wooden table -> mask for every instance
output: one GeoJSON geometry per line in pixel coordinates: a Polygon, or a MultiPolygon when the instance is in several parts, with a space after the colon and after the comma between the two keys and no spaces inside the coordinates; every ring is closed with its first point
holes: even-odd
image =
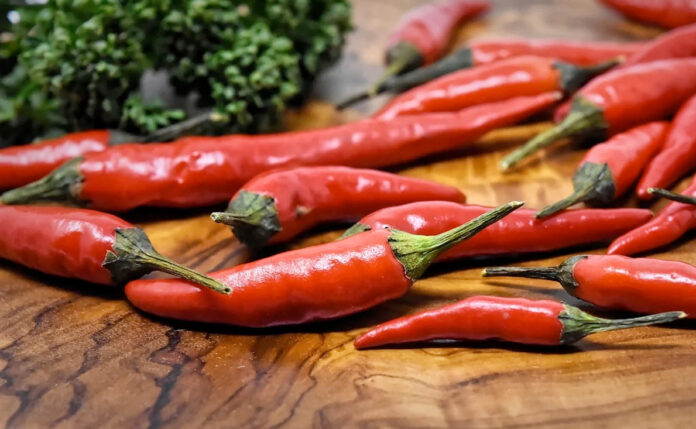
{"type": "MultiPolygon", "coordinates": [[[[394,317],[477,294],[569,299],[555,284],[539,281],[483,280],[478,276],[484,262],[465,261],[433,268],[407,296],[364,313],[335,322],[263,331],[165,322],[138,313],[125,302],[121,290],[102,290],[95,286],[43,275],[0,261],[0,423],[7,427],[126,427],[130,428],[187,427],[362,427],[432,427],[483,428],[500,427],[619,428],[690,427],[696,414],[696,336],[693,323],[597,334],[573,347],[551,350],[486,343],[415,349],[393,349],[356,352],[351,342],[364,329],[394,317]]],[[[570,177],[583,152],[565,147],[548,152],[543,163],[537,162],[520,171],[503,175],[495,167],[505,152],[546,125],[542,124],[495,132],[470,150],[434,157],[399,170],[405,175],[433,179],[462,188],[473,203],[492,205],[515,199],[526,200],[529,207],[538,207],[570,192],[570,177]]],[[[459,35],[460,41],[473,35],[566,37],[582,40],[633,40],[654,35],[656,31],[628,23],[589,0],[497,0],[487,18],[468,24],[459,35]]],[[[209,221],[206,210],[189,211],[141,210],[126,217],[143,225],[159,250],[181,262],[205,271],[232,266],[250,258],[225,229],[209,221]]],[[[362,87],[378,75],[386,34],[404,10],[418,2],[406,0],[355,0],[356,31],[350,36],[344,59],[317,84],[317,99],[335,101],[362,87]]],[[[289,117],[291,127],[316,127],[354,119],[376,107],[378,102],[339,115],[327,102],[313,102],[289,117]]],[[[696,246],[688,236],[658,256],[696,263],[696,246]]],[[[341,231],[324,230],[290,244],[295,247],[336,239],[341,231]]],[[[536,255],[531,262],[500,259],[490,263],[556,264],[568,255],[536,255]]]]}

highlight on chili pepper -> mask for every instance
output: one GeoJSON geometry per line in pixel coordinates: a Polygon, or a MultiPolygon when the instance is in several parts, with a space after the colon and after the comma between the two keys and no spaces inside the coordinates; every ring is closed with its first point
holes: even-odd
{"type": "Polygon", "coordinates": [[[230,288],[217,280],[180,265],[158,253],[153,247],[144,231],[115,216],[90,210],[56,207],[32,206],[0,206],[0,257],[42,272],[68,278],[76,278],[103,285],[121,284],[152,271],[161,271],[190,281],[203,286],[215,293],[229,293],[230,288]]]}
{"type": "Polygon", "coordinates": [[[635,20],[656,25],[667,28],[674,28],[692,23],[696,23],[696,3],[690,0],[648,0],[644,1],[628,0],[599,0],[605,5],[617,11],[626,17],[635,20]]]}
{"type": "Polygon", "coordinates": [[[356,349],[372,348],[389,345],[421,342],[435,340],[498,340],[513,343],[552,346],[572,344],[591,334],[601,332],[667,323],[687,316],[682,312],[669,312],[640,317],[621,319],[606,319],[593,316],[575,307],[555,301],[485,296],[474,296],[449,305],[431,309],[383,323],[363,334],[354,341],[356,349]]]}
{"type": "Polygon", "coordinates": [[[269,172],[256,177],[243,186],[231,200],[225,212],[214,212],[211,216],[214,221],[229,225],[237,238],[242,242],[252,247],[259,247],[288,240],[320,223],[334,221],[354,221],[380,208],[424,200],[441,200],[464,202],[466,197],[456,188],[429,181],[411,178],[374,170],[334,166],[302,167],[269,172]]]}
{"type": "Polygon", "coordinates": [[[365,310],[385,301],[404,295],[413,283],[439,255],[482,230],[522,206],[523,202],[509,202],[445,233],[431,236],[416,235],[393,229],[382,229],[365,232],[342,240],[282,253],[229,269],[208,274],[233,289],[230,295],[214,294],[190,282],[175,280],[143,280],[130,282],[125,289],[127,298],[136,307],[145,312],[168,318],[255,327],[295,324],[335,318],[365,310]]]}
{"type": "Polygon", "coordinates": [[[683,262],[644,258],[634,258],[616,255],[578,255],[567,259],[560,265],[553,267],[493,267],[484,269],[483,277],[503,276],[542,279],[556,281],[571,295],[601,307],[649,314],[667,311],[684,311],[689,318],[696,317],[696,267],[683,262]]]}

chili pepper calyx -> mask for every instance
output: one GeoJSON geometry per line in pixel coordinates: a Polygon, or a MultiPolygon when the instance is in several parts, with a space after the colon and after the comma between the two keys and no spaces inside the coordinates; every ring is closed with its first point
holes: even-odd
{"type": "Polygon", "coordinates": [[[541,133],[505,157],[501,162],[501,170],[508,170],[522,160],[530,155],[562,138],[594,133],[606,133],[609,127],[607,122],[604,118],[602,109],[581,96],[576,96],[573,100],[570,112],[561,123],[541,133]]]}
{"type": "Polygon", "coordinates": [[[591,205],[605,206],[610,204],[615,199],[615,182],[610,167],[605,163],[601,164],[586,162],[581,165],[573,179],[573,183],[575,191],[567,197],[559,201],[544,208],[536,213],[536,218],[543,218],[552,215],[573,205],[581,202],[585,202],[591,205]]]}
{"type": "Polygon", "coordinates": [[[230,203],[225,212],[215,212],[210,215],[214,222],[229,225],[237,238],[246,245],[256,248],[263,247],[276,234],[282,230],[274,198],[272,197],[253,192],[242,190],[230,203]]]}
{"type": "Polygon", "coordinates": [[[583,86],[590,80],[623,62],[623,57],[597,64],[593,66],[585,67],[581,67],[568,63],[560,61],[555,61],[553,65],[560,73],[560,86],[566,94],[571,94],[575,92],[583,86]]]}
{"type": "Polygon", "coordinates": [[[68,161],[46,176],[36,181],[15,189],[6,192],[0,195],[0,202],[7,204],[22,204],[46,201],[52,201],[65,202],[80,206],[85,205],[86,202],[79,198],[81,184],[85,180],[79,168],[83,158],[79,157],[68,161]]]}
{"type": "Polygon", "coordinates": [[[574,269],[576,264],[581,260],[588,257],[585,255],[577,255],[567,259],[558,266],[550,267],[493,267],[485,268],[482,272],[482,277],[498,277],[503,276],[541,279],[555,281],[559,282],[568,293],[572,295],[574,291],[579,285],[574,276],[574,269]]]}
{"type": "Polygon", "coordinates": [[[115,240],[111,251],[108,251],[102,264],[103,267],[111,272],[113,283],[121,284],[150,272],[157,270],[182,278],[207,287],[218,292],[227,294],[231,293],[231,288],[207,276],[180,265],[158,253],[143,230],[136,227],[124,229],[116,228],[115,233],[115,240]]]}
{"type": "Polygon", "coordinates": [[[686,195],[675,193],[665,189],[659,188],[649,188],[648,193],[664,198],[674,201],[682,203],[696,205],[696,198],[686,195]]]}
{"type": "Polygon", "coordinates": [[[362,232],[368,231],[372,229],[370,226],[359,223],[356,223],[345,231],[344,234],[338,239],[344,239],[362,232]]]}
{"type": "Polygon", "coordinates": [[[388,241],[394,254],[404,267],[407,277],[413,280],[418,279],[432,262],[441,254],[463,241],[473,236],[488,226],[496,222],[522,206],[525,202],[513,201],[489,211],[466,223],[443,233],[431,236],[417,235],[398,230],[392,228],[388,241]]]}
{"type": "Polygon", "coordinates": [[[598,332],[615,330],[666,323],[671,322],[686,317],[686,313],[678,311],[661,313],[657,314],[639,317],[622,319],[606,319],[593,316],[575,307],[568,305],[564,305],[564,310],[557,316],[562,325],[562,329],[560,341],[561,344],[571,344],[576,342],[590,334],[598,332]]]}

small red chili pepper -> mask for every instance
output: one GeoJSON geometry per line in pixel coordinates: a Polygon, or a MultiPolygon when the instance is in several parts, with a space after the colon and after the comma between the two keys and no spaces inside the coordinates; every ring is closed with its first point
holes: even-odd
{"type": "Polygon", "coordinates": [[[304,167],[269,172],[256,177],[242,187],[233,198],[225,212],[216,212],[211,215],[215,222],[230,225],[235,236],[244,243],[253,247],[259,247],[288,240],[318,224],[330,221],[354,221],[378,209],[416,201],[430,200],[465,201],[465,196],[456,188],[428,181],[411,178],[374,170],[332,166],[304,167]]]}
{"type": "Polygon", "coordinates": [[[537,136],[504,158],[501,164],[502,170],[507,170],[529,155],[563,138],[591,134],[595,137],[599,135],[612,135],[638,125],[657,120],[663,119],[672,114],[689,98],[696,93],[696,79],[690,78],[696,74],[696,58],[653,61],[611,71],[594,79],[577,93],[573,99],[571,110],[561,123],[537,136]]]}
{"type": "MultiPolygon", "coordinates": [[[[586,244],[606,242],[652,219],[652,212],[644,209],[622,209],[593,209],[569,210],[547,219],[536,219],[533,210],[520,209],[487,228],[480,233],[443,254],[440,260],[450,260],[464,257],[520,254],[536,252],[546,252],[586,244]]],[[[364,218],[344,233],[344,238],[370,229],[377,230],[389,227],[416,234],[429,235],[439,234],[485,213],[490,208],[440,201],[414,203],[382,209],[364,218]]]]}
{"type": "Polygon", "coordinates": [[[542,218],[552,215],[575,204],[582,202],[597,206],[607,206],[620,196],[624,194],[638,178],[642,170],[662,147],[665,135],[669,129],[669,122],[652,122],[616,135],[604,143],[595,146],[587,152],[573,178],[573,183],[575,190],[571,195],[539,211],[537,217],[542,218]]]}
{"type": "Polygon", "coordinates": [[[235,135],[219,137],[190,137],[166,144],[121,145],[99,153],[93,153],[69,162],[38,181],[2,194],[0,201],[11,204],[50,200],[75,203],[106,211],[124,211],[140,206],[189,207],[211,205],[229,200],[244,183],[261,173],[277,168],[307,165],[342,165],[358,167],[379,167],[407,162],[431,154],[462,147],[494,129],[515,123],[550,106],[560,98],[559,93],[548,93],[532,97],[525,97],[479,106],[454,113],[439,113],[390,121],[368,120],[325,129],[253,136],[235,135]]]}
{"type": "Polygon", "coordinates": [[[694,96],[681,107],[673,121],[662,150],[657,156],[653,158],[640,179],[637,189],[638,196],[642,199],[649,199],[651,196],[647,189],[654,187],[668,187],[684,176],[696,166],[696,96],[694,96]]]}
{"type": "Polygon", "coordinates": [[[550,91],[561,90],[567,93],[573,92],[593,77],[615,66],[619,61],[613,61],[586,68],[582,68],[548,58],[527,56],[511,58],[491,64],[452,73],[406,92],[397,97],[373,116],[383,120],[403,116],[433,112],[452,111],[480,104],[501,101],[512,97],[538,94],[550,91]]]}
{"type": "Polygon", "coordinates": [[[668,28],[674,28],[692,23],[696,23],[696,1],[692,0],[601,0],[605,5],[614,9],[628,18],[668,28]]]}
{"type": "Polygon", "coordinates": [[[377,326],[359,337],[354,343],[357,349],[372,348],[387,345],[410,343],[444,339],[451,340],[498,340],[515,343],[551,346],[575,343],[586,336],[595,333],[671,322],[684,317],[683,312],[671,312],[626,319],[608,319],[595,317],[575,307],[552,300],[535,300],[486,296],[474,296],[452,304],[392,320],[377,326]]]}
{"type": "Polygon", "coordinates": [[[415,235],[400,231],[384,229],[366,232],[346,239],[283,253],[209,275],[232,288],[230,295],[217,294],[191,283],[174,279],[132,281],[126,287],[126,296],[133,305],[146,312],[169,318],[253,327],[261,327],[301,323],[335,318],[365,310],[385,301],[404,295],[412,284],[441,253],[478,232],[521,206],[522,202],[511,202],[485,214],[464,225],[435,236],[415,235]]]}
{"type": "Polygon", "coordinates": [[[580,255],[571,257],[556,267],[498,267],[486,268],[483,272],[484,277],[505,276],[544,279],[559,282],[568,293],[585,301],[602,307],[650,314],[666,311],[684,311],[690,319],[696,317],[696,267],[682,262],[643,258],[633,258],[616,255],[580,255]]]}
{"type": "Polygon", "coordinates": [[[696,227],[696,206],[693,205],[696,197],[696,177],[689,187],[683,191],[681,195],[672,193],[662,189],[650,188],[647,192],[676,201],[667,206],[651,221],[617,238],[610,246],[608,252],[609,254],[630,255],[643,252],[664,246],[673,242],[682,236],[689,230],[696,227]]]}
{"type": "Polygon", "coordinates": [[[229,293],[228,287],[209,277],[182,266],[159,254],[153,247],[144,231],[123,220],[111,215],[90,210],[39,206],[0,206],[0,257],[45,273],[107,285],[120,284],[155,270],[162,271],[197,283],[217,292],[229,293]]]}

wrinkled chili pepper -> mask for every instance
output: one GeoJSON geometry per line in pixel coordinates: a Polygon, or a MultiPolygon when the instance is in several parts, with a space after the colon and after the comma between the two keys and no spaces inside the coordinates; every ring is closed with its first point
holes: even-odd
{"type": "Polygon", "coordinates": [[[602,3],[616,10],[623,15],[628,18],[668,28],[674,28],[692,23],[696,23],[696,1],[692,0],[601,0],[602,3]]]}
{"type": "Polygon", "coordinates": [[[689,98],[696,93],[696,79],[690,78],[696,74],[696,58],[687,58],[655,61],[636,65],[611,71],[594,79],[586,85],[574,96],[571,109],[567,116],[556,126],[540,134],[504,158],[501,163],[501,168],[507,170],[529,155],[563,138],[591,134],[595,139],[600,136],[612,135],[632,127],[652,121],[663,119],[673,113],[689,98]]]}
{"type": "Polygon", "coordinates": [[[400,231],[384,229],[366,232],[346,239],[279,254],[209,275],[232,288],[230,295],[215,294],[190,282],[174,280],[146,280],[130,282],[126,287],[126,296],[133,305],[146,312],[169,318],[253,327],[261,327],[301,323],[335,318],[365,310],[385,301],[404,295],[413,283],[440,254],[505,216],[523,204],[513,201],[440,235],[430,236],[415,235],[400,231]]]}
{"type": "Polygon", "coordinates": [[[153,247],[144,231],[117,217],[91,210],[40,206],[12,206],[0,205],[0,257],[42,272],[64,277],[80,279],[104,285],[120,284],[156,270],[171,274],[205,286],[214,293],[229,293],[229,288],[214,279],[182,266],[159,254],[153,247]]]}
{"type": "Polygon", "coordinates": [[[378,209],[416,201],[430,200],[465,201],[464,195],[456,188],[429,181],[411,178],[374,170],[334,166],[302,167],[270,172],[256,177],[243,186],[233,198],[225,212],[216,212],[211,215],[215,222],[230,225],[235,236],[244,243],[253,247],[259,247],[288,240],[316,225],[330,221],[354,221],[378,209]]]}
{"type": "Polygon", "coordinates": [[[381,84],[376,90],[361,92],[336,106],[341,109],[360,101],[366,100],[377,94],[385,92],[399,93],[453,72],[495,62],[509,58],[521,56],[534,56],[551,58],[578,66],[590,66],[622,57],[627,58],[645,46],[643,42],[625,43],[597,42],[583,42],[556,40],[503,39],[494,40],[473,41],[442,59],[430,65],[416,69],[398,76],[392,76],[381,84]]]}
{"type": "MultiPolygon", "coordinates": [[[[569,210],[547,219],[536,219],[533,210],[520,209],[482,231],[474,237],[456,246],[442,255],[441,260],[450,260],[464,257],[477,256],[508,255],[551,251],[585,244],[606,242],[652,219],[652,213],[647,209],[622,209],[591,209],[569,210]]],[[[369,229],[377,230],[389,227],[416,234],[429,235],[439,234],[483,214],[490,208],[439,201],[426,201],[382,209],[364,218],[345,232],[344,237],[350,236],[369,229]]]]}
{"type": "Polygon", "coordinates": [[[648,200],[651,196],[647,189],[654,187],[669,187],[696,167],[696,95],[682,106],[676,115],[665,141],[663,149],[652,159],[642,176],[637,187],[637,193],[640,198],[648,200]]]}
{"type": "Polygon", "coordinates": [[[620,196],[624,194],[637,179],[644,168],[661,148],[669,127],[669,122],[652,122],[616,135],[604,143],[595,146],[587,152],[573,178],[574,192],[569,196],[539,211],[536,216],[540,218],[549,216],[580,202],[585,202],[590,205],[599,206],[607,206],[620,196]]]}
{"type": "Polygon", "coordinates": [[[498,267],[486,268],[483,273],[484,277],[504,276],[545,279],[559,282],[569,294],[588,302],[602,307],[650,314],[665,311],[684,311],[690,319],[696,316],[696,267],[682,262],[643,258],[633,258],[616,255],[580,255],[569,258],[557,267],[498,267]]]}
{"type": "Polygon", "coordinates": [[[491,64],[455,72],[401,94],[374,115],[375,118],[386,120],[401,116],[433,112],[452,111],[484,103],[495,102],[518,96],[532,95],[550,91],[561,90],[567,93],[573,92],[590,79],[616,65],[619,61],[613,61],[586,68],[582,68],[548,58],[526,56],[512,58],[491,64]]]}
{"type": "Polygon", "coordinates": [[[521,97],[503,102],[479,106],[454,113],[440,113],[389,121],[367,120],[327,129],[253,136],[193,137],[166,144],[122,145],[69,162],[37,182],[2,194],[0,201],[7,203],[21,203],[48,200],[77,203],[106,211],[122,211],[145,205],[173,207],[203,206],[228,201],[243,184],[258,174],[276,168],[305,165],[344,165],[358,167],[378,167],[406,162],[428,155],[464,146],[491,130],[515,123],[550,106],[560,98],[557,92],[531,97],[521,97]]]}
{"type": "Polygon", "coordinates": [[[649,192],[660,196],[669,198],[676,201],[666,206],[653,220],[619,237],[608,248],[608,254],[631,255],[640,253],[667,245],[677,240],[689,230],[696,227],[696,206],[692,205],[688,197],[696,197],[696,177],[691,185],[682,192],[681,197],[665,190],[650,188],[649,192]]]}
{"type": "Polygon", "coordinates": [[[362,349],[388,345],[420,342],[440,339],[457,340],[498,340],[515,343],[551,346],[575,343],[586,336],[598,332],[616,330],[671,322],[685,316],[683,312],[672,312],[625,319],[606,319],[593,316],[575,307],[552,300],[533,300],[518,298],[483,296],[474,296],[452,304],[420,312],[383,323],[365,333],[355,340],[354,344],[357,349],[362,349]]]}

